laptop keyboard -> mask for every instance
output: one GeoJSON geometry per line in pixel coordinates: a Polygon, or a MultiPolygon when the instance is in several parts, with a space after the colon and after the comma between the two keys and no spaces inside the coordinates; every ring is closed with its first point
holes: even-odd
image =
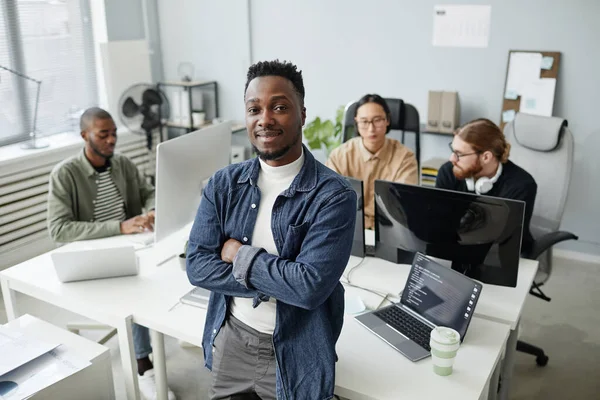
{"type": "Polygon", "coordinates": [[[407,312],[398,307],[394,306],[373,312],[374,314],[396,330],[415,342],[428,351],[432,350],[429,345],[432,328],[417,319],[407,312]]]}

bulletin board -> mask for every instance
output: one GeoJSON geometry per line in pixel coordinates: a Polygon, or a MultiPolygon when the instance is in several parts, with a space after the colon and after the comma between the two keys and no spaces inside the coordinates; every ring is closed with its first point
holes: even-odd
{"type": "Polygon", "coordinates": [[[505,125],[514,119],[514,115],[518,112],[547,116],[552,116],[556,86],[561,55],[561,52],[533,51],[511,50],[509,53],[503,97],[500,127],[503,131],[505,125]]]}

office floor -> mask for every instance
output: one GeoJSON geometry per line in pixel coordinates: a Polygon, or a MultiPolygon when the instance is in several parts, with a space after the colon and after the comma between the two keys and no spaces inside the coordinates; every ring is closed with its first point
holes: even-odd
{"type": "MultiPolygon", "coordinates": [[[[549,364],[543,368],[537,367],[532,356],[518,353],[511,399],[519,400],[583,399],[597,399],[600,391],[600,330],[600,266],[564,260],[556,261],[552,278],[547,285],[546,293],[553,299],[547,303],[530,296],[526,304],[522,322],[521,339],[544,348],[550,358],[549,364]]],[[[181,347],[176,339],[165,338],[169,383],[179,400],[207,400],[206,390],[211,375],[204,369],[201,349],[181,347]]],[[[41,304],[35,300],[19,296],[20,309],[59,325],[78,318],[72,314],[46,304],[41,304]]],[[[117,339],[113,338],[106,344],[111,349],[117,399],[125,399],[124,385],[120,377],[121,371],[117,339]]],[[[6,322],[4,305],[0,296],[0,323],[6,322]]],[[[90,331],[83,334],[91,338],[98,334],[90,331]]]]}

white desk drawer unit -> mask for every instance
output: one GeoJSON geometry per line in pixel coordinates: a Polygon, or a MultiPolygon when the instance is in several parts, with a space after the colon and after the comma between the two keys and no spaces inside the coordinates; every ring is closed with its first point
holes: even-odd
{"type": "Polygon", "coordinates": [[[30,337],[35,339],[56,341],[61,343],[68,351],[90,362],[92,364],[74,374],[47,387],[34,395],[29,399],[42,400],[50,399],[73,400],[87,399],[108,400],[115,399],[115,393],[112,372],[110,352],[108,348],[27,314],[5,324],[10,327],[21,331],[30,337]]]}

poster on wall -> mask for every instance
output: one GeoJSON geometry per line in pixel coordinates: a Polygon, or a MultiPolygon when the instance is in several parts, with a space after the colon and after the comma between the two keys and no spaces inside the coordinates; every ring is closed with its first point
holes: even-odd
{"type": "Polygon", "coordinates": [[[483,48],[488,47],[491,18],[491,5],[434,5],[433,26],[433,35],[432,42],[433,46],[446,47],[460,47],[483,48]]]}

